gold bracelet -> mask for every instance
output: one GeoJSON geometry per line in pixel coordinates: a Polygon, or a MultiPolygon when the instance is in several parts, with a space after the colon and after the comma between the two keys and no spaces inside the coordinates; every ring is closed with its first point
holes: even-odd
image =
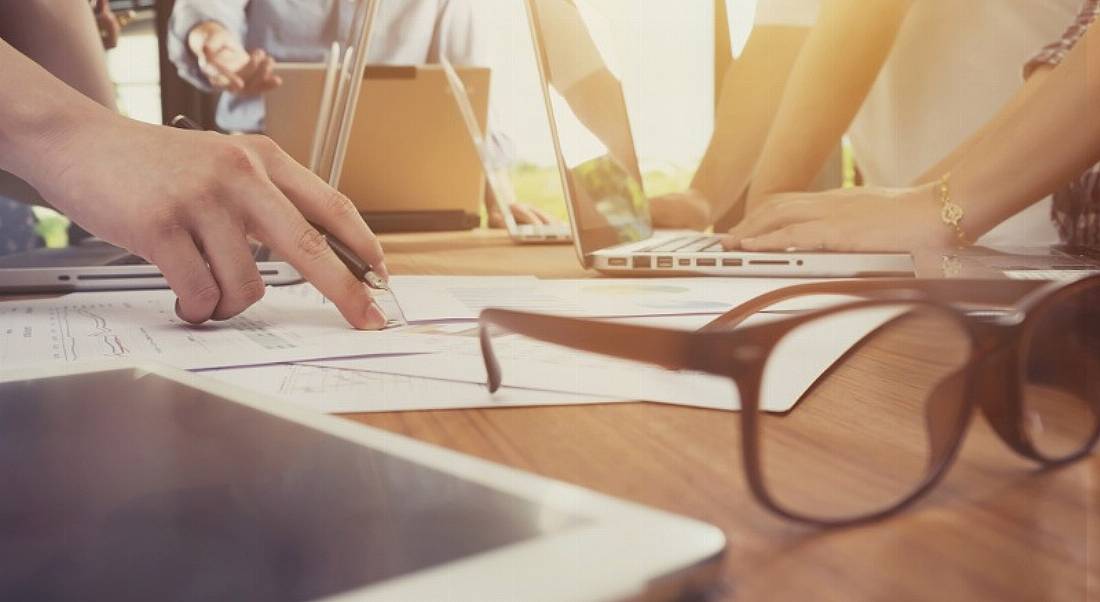
{"type": "Polygon", "coordinates": [[[947,173],[939,180],[938,191],[939,198],[941,205],[940,217],[943,223],[953,229],[957,240],[960,246],[968,245],[970,242],[961,224],[965,216],[965,210],[959,205],[952,201],[949,185],[951,174],[947,173]]]}

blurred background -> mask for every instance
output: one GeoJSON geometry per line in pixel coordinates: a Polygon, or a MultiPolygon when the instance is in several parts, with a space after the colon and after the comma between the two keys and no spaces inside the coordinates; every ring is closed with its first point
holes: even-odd
{"type": "MultiPolygon", "coordinates": [[[[705,150],[713,128],[716,72],[744,45],[751,27],[756,0],[587,0],[613,52],[618,75],[622,78],[648,194],[655,195],[685,188],[705,150]]],[[[476,0],[477,17],[488,22],[494,52],[492,110],[499,127],[515,141],[520,162],[514,174],[518,197],[564,218],[559,180],[553,162],[553,149],[538,81],[532,42],[522,0],[476,0]]],[[[111,0],[112,9],[121,14],[133,10],[133,17],[123,30],[118,46],[107,53],[109,72],[117,88],[120,110],[130,117],[150,123],[162,123],[164,118],[182,112],[212,123],[214,97],[201,94],[180,79],[165,59],[158,37],[171,10],[172,0],[111,0]]],[[[52,247],[64,243],[66,221],[45,209],[40,212],[40,233],[52,247]]]]}

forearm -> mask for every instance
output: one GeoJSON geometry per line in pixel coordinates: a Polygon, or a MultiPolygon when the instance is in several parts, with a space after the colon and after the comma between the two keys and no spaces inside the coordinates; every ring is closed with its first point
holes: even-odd
{"type": "Polygon", "coordinates": [[[770,132],[749,193],[750,208],[762,196],[773,193],[803,190],[816,176],[861,106],[891,50],[898,31],[909,8],[909,0],[826,0],[819,21],[808,38],[796,62],[773,127],[770,132]]]}
{"type": "Polygon", "coordinates": [[[0,86],[0,169],[16,175],[41,190],[40,184],[50,180],[64,164],[61,158],[70,134],[85,125],[121,118],[111,111],[97,104],[59,80],[4,41],[0,39],[0,69],[9,81],[19,82],[20,86],[0,86]]]}
{"type": "Polygon", "coordinates": [[[710,202],[712,218],[717,218],[730,209],[745,192],[778,109],[791,69],[809,32],[807,28],[770,26],[754,30],[742,56],[732,63],[724,78],[716,114],[715,130],[706,154],[690,185],[710,202]]]}
{"type": "Polygon", "coordinates": [[[1063,64],[1051,71],[1022,102],[1021,106],[995,130],[979,141],[952,169],[952,194],[965,211],[964,228],[970,239],[976,238],[1019,210],[1054,192],[1100,159],[1100,120],[1096,119],[1096,111],[1100,104],[1100,30],[1094,27],[1068,56],[1063,64]]]}
{"type": "MultiPolygon", "coordinates": [[[[0,17],[0,37],[55,76],[96,102],[112,110],[116,108],[115,91],[108,74],[103,46],[96,27],[92,11],[87,0],[19,0],[4,3],[0,17]]],[[[10,82],[21,81],[13,78],[5,78],[10,82]]]]}
{"type": "Polygon", "coordinates": [[[607,68],[601,68],[581,80],[562,93],[577,117],[607,148],[610,154],[626,169],[630,170],[636,178],[641,179],[641,173],[634,168],[639,169],[631,131],[624,121],[614,116],[627,110],[620,82],[607,68]]]}

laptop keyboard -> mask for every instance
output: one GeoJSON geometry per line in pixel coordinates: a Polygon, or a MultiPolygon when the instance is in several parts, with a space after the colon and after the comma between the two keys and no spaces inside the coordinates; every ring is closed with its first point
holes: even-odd
{"type": "Polygon", "coordinates": [[[635,253],[718,253],[725,252],[721,245],[721,237],[710,235],[689,235],[666,240],[657,245],[636,250],[635,253]]]}

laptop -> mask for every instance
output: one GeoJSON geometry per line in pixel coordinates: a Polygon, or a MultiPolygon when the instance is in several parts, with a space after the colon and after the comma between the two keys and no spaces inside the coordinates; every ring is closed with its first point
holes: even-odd
{"type": "MultiPolygon", "coordinates": [[[[350,198],[376,232],[471,229],[480,225],[485,189],[481,163],[468,142],[466,128],[455,104],[445,75],[439,65],[411,66],[369,66],[364,68],[359,101],[348,137],[338,188],[350,198]]],[[[310,166],[319,114],[323,113],[322,99],[332,92],[325,89],[329,67],[323,63],[282,63],[276,69],[284,84],[266,94],[266,133],[300,163],[310,166]]],[[[456,69],[468,92],[480,133],[486,128],[490,85],[490,69],[464,67],[456,69]]]]}
{"type": "Polygon", "coordinates": [[[559,601],[669,599],[703,599],[718,573],[726,539],[715,527],[259,396],[194,374],[157,367],[112,365],[0,373],[0,522],[0,599],[7,600],[420,600],[504,600],[559,601]]]}
{"type": "Polygon", "coordinates": [[[512,241],[521,244],[572,243],[571,228],[566,223],[542,224],[517,224],[511,209],[515,201],[515,189],[507,168],[498,164],[492,157],[478,121],[467,89],[455,68],[444,58],[441,63],[453,97],[461,115],[471,142],[481,163],[487,184],[504,220],[506,229],[512,241]]]}
{"type": "Polygon", "coordinates": [[[908,254],[791,252],[785,253],[755,253],[722,250],[719,236],[691,233],[657,232],[653,231],[622,85],[603,60],[604,52],[593,39],[577,4],[570,0],[525,0],[538,58],[541,83],[578,257],[583,267],[614,274],[803,277],[836,277],[913,275],[912,259],[908,254]]]}
{"type": "Polygon", "coordinates": [[[1008,279],[1027,280],[1073,280],[1088,274],[1100,272],[1100,248],[1058,245],[1038,247],[1017,246],[1013,247],[987,247],[977,246],[945,251],[925,251],[914,254],[917,276],[924,278],[1008,279]]]}
{"type": "MultiPolygon", "coordinates": [[[[166,289],[168,284],[159,269],[142,258],[123,249],[93,238],[76,245],[59,249],[38,249],[22,253],[0,256],[0,294],[59,293],[98,290],[166,289]]],[[[254,244],[252,250],[260,274],[266,285],[292,284],[302,281],[303,277],[288,263],[274,259],[267,248],[254,244]]]]}

